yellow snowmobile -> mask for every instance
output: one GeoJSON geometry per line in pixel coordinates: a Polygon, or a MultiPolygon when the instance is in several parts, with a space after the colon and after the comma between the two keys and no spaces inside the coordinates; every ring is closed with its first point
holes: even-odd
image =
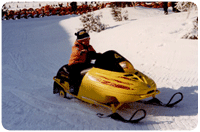
{"type": "MultiPolygon", "coordinates": [[[[136,111],[130,119],[131,120],[126,120],[119,115],[116,110],[125,103],[134,102],[139,101],[146,98],[153,97],[153,99],[142,103],[148,103],[160,105],[165,105],[154,97],[161,92],[156,88],[156,84],[153,80],[134,68],[130,62],[118,53],[114,51],[110,50],[102,54],[101,57],[91,61],[93,65],[89,68],[82,71],[81,72],[82,79],[77,95],[74,95],[69,92],[69,80],[68,76],[69,74],[67,70],[69,65],[65,65],[60,68],[56,76],[53,78],[54,82],[53,93],[59,93],[59,95],[65,98],[69,98],[66,94],[70,94],[75,97],[91,104],[95,104],[99,105],[104,106],[112,110],[113,114],[107,116],[103,116],[103,114],[98,113],[97,115],[102,118],[103,117],[108,117],[125,122],[130,122],[134,123],[139,121],[146,117],[146,111],[142,109],[136,111]],[[145,114],[140,118],[132,121],[133,116],[139,111],[141,111],[145,114]]],[[[170,104],[171,101],[175,95],[174,95],[166,106],[172,106],[176,104],[181,101],[183,97],[181,93],[175,93],[181,95],[181,99],[172,104],[170,104]]]]}

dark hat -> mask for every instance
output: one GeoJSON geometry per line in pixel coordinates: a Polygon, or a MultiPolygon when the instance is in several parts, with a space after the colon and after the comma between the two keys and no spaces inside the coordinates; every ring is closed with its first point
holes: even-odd
{"type": "Polygon", "coordinates": [[[83,29],[74,34],[77,36],[77,40],[88,38],[90,37],[88,33],[87,33],[85,29],[83,29]]]}

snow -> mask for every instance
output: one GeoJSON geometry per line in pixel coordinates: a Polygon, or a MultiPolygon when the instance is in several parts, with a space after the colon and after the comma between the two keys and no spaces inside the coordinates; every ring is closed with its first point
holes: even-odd
{"type": "Polygon", "coordinates": [[[68,100],[60,97],[52,93],[53,79],[61,65],[67,64],[71,53],[71,48],[76,38],[74,34],[81,25],[79,18],[80,16],[75,15],[59,16],[53,16],[41,18],[36,18],[2,21],[2,124],[5,129],[12,130],[191,130],[196,128],[198,123],[198,40],[181,39],[182,35],[187,32],[189,22],[198,15],[192,12],[187,20],[187,12],[175,13],[171,12],[171,8],[169,8],[169,15],[164,15],[163,10],[149,8],[137,7],[135,8],[127,8],[129,15],[129,21],[115,22],[111,17],[109,8],[94,12],[103,14],[102,23],[109,25],[109,28],[99,33],[94,32],[90,33],[91,39],[91,43],[97,52],[104,52],[108,50],[115,50],[127,58],[136,68],[150,77],[156,82],[158,89],[162,92],[157,97],[166,103],[175,92],[181,92],[185,95],[183,101],[172,108],[167,108],[136,103],[131,103],[123,105],[117,112],[122,115],[127,119],[133,114],[135,110],[142,108],[147,111],[147,117],[138,124],[132,124],[115,121],[109,118],[97,118],[96,113],[110,114],[110,110],[101,106],[94,106],[76,99],[68,100]]]}

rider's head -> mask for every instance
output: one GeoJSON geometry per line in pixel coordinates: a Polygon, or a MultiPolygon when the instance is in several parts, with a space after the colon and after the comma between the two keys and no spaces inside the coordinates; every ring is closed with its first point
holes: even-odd
{"type": "Polygon", "coordinates": [[[80,43],[87,45],[89,45],[90,36],[89,35],[86,31],[87,30],[83,29],[74,34],[77,36],[77,41],[80,43]]]}

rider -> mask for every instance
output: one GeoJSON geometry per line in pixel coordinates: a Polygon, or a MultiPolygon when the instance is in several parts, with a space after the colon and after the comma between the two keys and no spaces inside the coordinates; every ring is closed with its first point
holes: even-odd
{"type": "Polygon", "coordinates": [[[72,52],[69,61],[68,65],[69,67],[69,80],[70,93],[77,95],[78,94],[78,90],[81,82],[80,72],[84,69],[91,67],[90,60],[96,56],[96,52],[93,47],[89,44],[90,40],[90,36],[89,35],[86,31],[87,30],[83,29],[74,34],[78,37],[77,38],[75,42],[73,47],[72,48],[72,52]]]}

